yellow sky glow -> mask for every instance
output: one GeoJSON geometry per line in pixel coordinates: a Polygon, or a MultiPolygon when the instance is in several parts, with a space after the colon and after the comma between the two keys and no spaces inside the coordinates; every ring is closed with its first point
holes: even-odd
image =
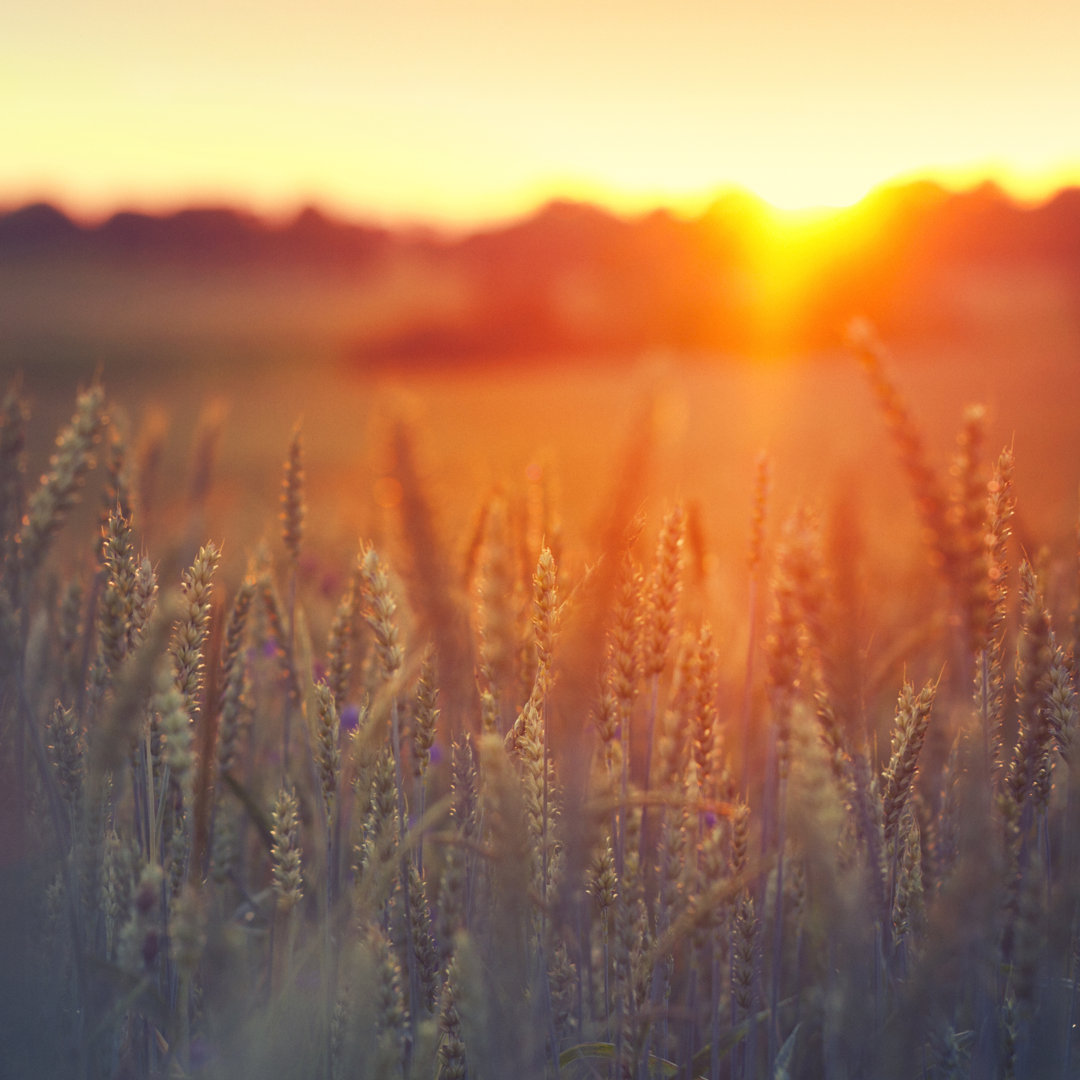
{"type": "Polygon", "coordinates": [[[597,199],[626,212],[663,204],[694,212],[725,187],[744,187],[780,208],[851,204],[884,181],[930,175],[959,187],[990,176],[1027,200],[1080,180],[1080,141],[1070,120],[1080,113],[1074,44],[1080,37],[1080,6],[1059,1],[1039,3],[910,0],[889,9],[848,0],[733,5],[719,0],[629,0],[617,6],[582,0],[518,6],[499,0],[406,0],[380,6],[330,0],[307,12],[282,0],[266,0],[256,10],[235,0],[197,0],[179,10],[127,0],[102,0],[96,5],[46,0],[8,15],[0,52],[0,206],[44,195],[92,216],[129,204],[155,210],[193,201],[229,201],[281,214],[312,201],[349,215],[466,226],[513,216],[555,195],[597,199]]]}

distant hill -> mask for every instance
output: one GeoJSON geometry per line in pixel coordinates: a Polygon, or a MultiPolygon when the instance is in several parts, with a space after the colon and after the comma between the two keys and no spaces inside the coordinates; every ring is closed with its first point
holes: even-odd
{"type": "Polygon", "coordinates": [[[307,207],[286,224],[273,227],[253,214],[227,207],[190,208],[159,216],[121,210],[97,225],[79,225],[49,203],[35,203],[0,215],[0,259],[37,254],[63,254],[81,258],[124,259],[158,262],[226,265],[299,258],[318,264],[358,264],[377,256],[394,239],[386,229],[331,219],[315,208],[307,207]]]}
{"type": "Polygon", "coordinates": [[[351,331],[334,326],[341,345],[365,360],[432,360],[528,354],[621,353],[634,349],[731,350],[822,346],[837,341],[841,326],[854,314],[866,314],[893,338],[948,330],[960,314],[951,300],[960,279],[1024,273],[1050,275],[1080,303],[1080,190],[1068,188],[1034,209],[1017,205],[991,184],[955,195],[925,182],[880,190],[858,205],[828,218],[786,221],[749,196],[731,193],[691,220],[661,210],[627,219],[593,205],[556,200],[519,221],[456,238],[334,219],[312,206],[281,224],[229,207],[192,208],[161,216],[123,211],[93,226],[77,223],[55,206],[40,202],[0,213],[0,269],[50,263],[135,271],[168,287],[168,271],[258,283],[268,274],[298,275],[354,290],[361,311],[365,293],[392,276],[410,294],[395,317],[358,316],[351,331]]]}

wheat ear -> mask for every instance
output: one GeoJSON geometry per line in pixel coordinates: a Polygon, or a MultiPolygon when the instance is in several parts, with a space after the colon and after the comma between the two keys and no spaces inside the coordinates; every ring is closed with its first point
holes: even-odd
{"type": "Polygon", "coordinates": [[[103,412],[104,392],[101,384],[95,384],[79,395],[73,420],[57,437],[57,448],[50,460],[49,470],[42,476],[39,486],[29,500],[19,535],[19,546],[22,571],[28,579],[44,559],[50,540],[76,502],[79,490],[87,473],[94,463],[93,450],[107,422],[103,412]]]}

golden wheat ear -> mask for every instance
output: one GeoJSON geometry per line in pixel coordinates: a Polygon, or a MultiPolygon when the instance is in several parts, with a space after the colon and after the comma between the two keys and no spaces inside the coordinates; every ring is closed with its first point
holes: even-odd
{"type": "Polygon", "coordinates": [[[37,490],[30,496],[19,534],[19,546],[22,571],[28,580],[43,561],[53,536],[77,501],[79,491],[94,462],[93,452],[105,427],[104,390],[100,384],[95,384],[78,396],[75,413],[70,423],[57,437],[57,448],[50,460],[48,471],[42,476],[37,490]]]}
{"type": "Polygon", "coordinates": [[[281,500],[281,514],[282,538],[292,569],[299,564],[306,514],[304,494],[303,446],[301,426],[299,420],[293,428],[283,472],[281,500]]]}

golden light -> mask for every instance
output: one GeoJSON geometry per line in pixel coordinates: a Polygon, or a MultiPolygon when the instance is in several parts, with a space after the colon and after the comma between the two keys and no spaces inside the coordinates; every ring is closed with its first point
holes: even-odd
{"type": "MultiPolygon", "coordinates": [[[[734,193],[718,203],[706,220],[714,219],[716,228],[729,229],[734,221],[740,246],[743,274],[740,282],[743,295],[742,314],[748,336],[748,349],[764,360],[786,357],[809,327],[831,317],[819,308],[823,283],[829,274],[855,262],[874,247],[889,226],[879,200],[864,199],[846,207],[785,210],[751,195],[734,193]]],[[[836,339],[840,339],[842,327],[836,326],[836,339]]]]}

